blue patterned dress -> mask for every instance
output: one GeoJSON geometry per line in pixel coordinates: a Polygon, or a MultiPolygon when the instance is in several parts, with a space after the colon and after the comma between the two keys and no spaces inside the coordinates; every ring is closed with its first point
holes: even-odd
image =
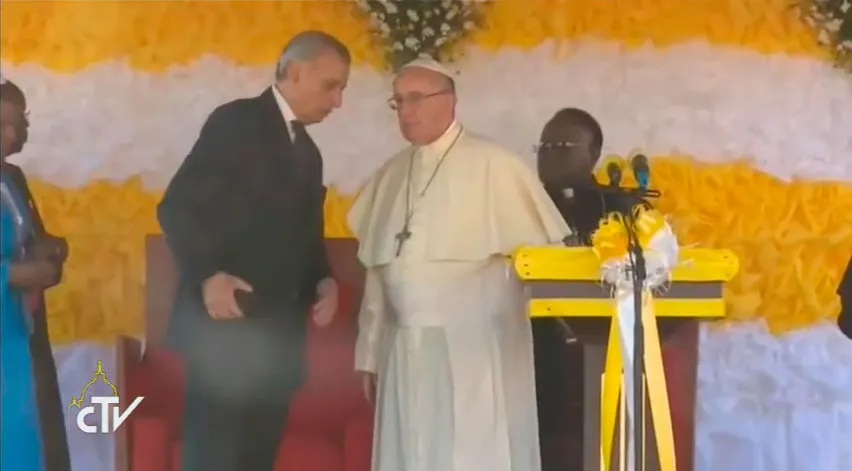
{"type": "Polygon", "coordinates": [[[11,181],[2,173],[2,200],[0,245],[0,309],[0,401],[0,471],[44,471],[44,461],[35,391],[35,382],[29,344],[31,329],[31,320],[27,311],[23,293],[9,285],[9,264],[21,254],[21,235],[30,232],[31,224],[27,208],[11,181]]]}

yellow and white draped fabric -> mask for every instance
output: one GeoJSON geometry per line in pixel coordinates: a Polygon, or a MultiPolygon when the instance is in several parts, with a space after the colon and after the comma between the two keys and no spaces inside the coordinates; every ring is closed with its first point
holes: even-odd
{"type": "MultiPolygon", "coordinates": [[[[625,395],[626,411],[629,425],[627,433],[627,469],[632,471],[635,467],[633,449],[633,430],[637,425],[633,419],[635,415],[633,397],[643,387],[633,383],[634,353],[634,328],[637,317],[631,269],[632,256],[628,251],[628,232],[623,216],[614,212],[603,220],[593,239],[593,249],[600,259],[602,280],[612,286],[618,314],[612,318],[604,376],[601,424],[601,450],[605,469],[609,469],[614,442],[620,394],[625,395]]],[[[676,461],[670,408],[662,360],[661,343],[652,302],[652,290],[663,288],[678,260],[678,245],[676,236],[658,211],[638,206],[634,208],[636,234],[646,260],[647,279],[644,284],[641,315],[644,328],[644,346],[645,376],[661,471],[676,471],[676,461]]]]}

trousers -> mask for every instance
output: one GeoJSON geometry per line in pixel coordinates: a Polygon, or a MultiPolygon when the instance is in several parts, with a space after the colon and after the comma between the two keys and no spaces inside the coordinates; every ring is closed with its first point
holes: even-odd
{"type": "Polygon", "coordinates": [[[288,326],[275,320],[246,319],[238,321],[211,321],[210,328],[196,332],[197,340],[208,345],[187,356],[187,388],[184,433],[184,471],[273,471],[285,428],[293,393],[300,385],[294,381],[294,353],[293,344],[298,336],[288,335],[288,326]]]}

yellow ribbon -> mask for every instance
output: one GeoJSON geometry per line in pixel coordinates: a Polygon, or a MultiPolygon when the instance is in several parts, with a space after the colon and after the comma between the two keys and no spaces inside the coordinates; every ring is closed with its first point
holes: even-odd
{"type": "Polygon", "coordinates": [[[671,411],[663,362],[661,341],[652,301],[653,297],[650,292],[643,296],[642,318],[645,346],[645,373],[647,388],[654,428],[654,435],[656,439],[658,455],[660,463],[660,471],[676,471],[676,456],[671,411]]]}
{"type": "MultiPolygon", "coordinates": [[[[660,466],[660,471],[676,471],[676,459],[671,412],[663,364],[661,343],[650,291],[643,294],[642,320],[644,324],[645,359],[645,376],[660,466]]],[[[620,410],[619,396],[622,392],[623,361],[617,316],[613,316],[611,323],[601,399],[601,449],[604,471],[611,469],[613,447],[618,413],[625,414],[626,410],[620,410]]],[[[638,394],[642,389],[642,384],[636,384],[634,389],[638,394]]],[[[643,424],[634,424],[642,428],[643,424]]]]}
{"type": "MultiPolygon", "coordinates": [[[[602,262],[614,261],[626,258],[628,253],[628,234],[624,220],[624,216],[618,213],[612,213],[602,219],[592,238],[593,250],[602,262]]],[[[637,206],[632,209],[635,222],[639,244],[643,249],[647,249],[651,241],[666,225],[665,218],[656,210],[647,208],[643,206],[637,206]]]]}
{"type": "Polygon", "coordinates": [[[603,471],[611,470],[611,462],[617,418],[620,404],[619,399],[622,383],[623,361],[619,337],[619,325],[617,316],[612,316],[606,354],[603,384],[601,395],[601,450],[604,466],[603,471]]]}

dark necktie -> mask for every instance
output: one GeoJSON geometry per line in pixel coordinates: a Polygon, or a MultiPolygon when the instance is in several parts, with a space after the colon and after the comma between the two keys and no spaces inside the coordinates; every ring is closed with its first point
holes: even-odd
{"type": "Polygon", "coordinates": [[[294,147],[296,147],[298,151],[304,151],[308,143],[309,136],[306,131],[305,125],[300,121],[296,120],[292,120],[290,123],[293,131],[293,141],[294,147]]]}
{"type": "Polygon", "coordinates": [[[304,175],[309,174],[312,166],[313,146],[312,142],[303,123],[297,120],[290,121],[293,132],[293,144],[294,158],[298,171],[304,175]]]}

